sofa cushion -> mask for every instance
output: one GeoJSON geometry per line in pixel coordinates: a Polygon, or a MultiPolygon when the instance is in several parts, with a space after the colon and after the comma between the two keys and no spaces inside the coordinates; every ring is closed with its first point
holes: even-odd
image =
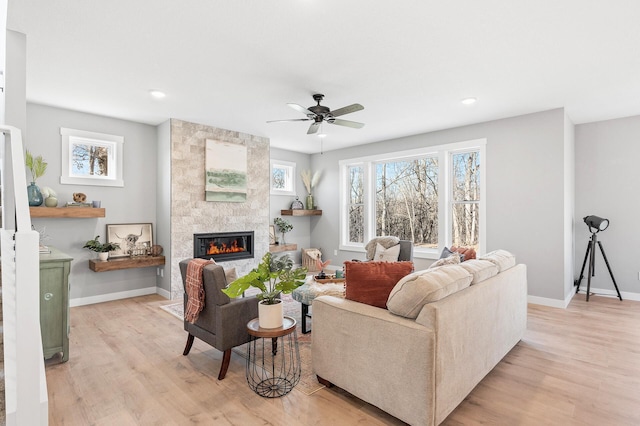
{"type": "Polygon", "coordinates": [[[425,304],[437,301],[469,286],[472,280],[472,275],[459,265],[448,265],[415,272],[401,279],[394,287],[389,295],[387,302],[387,307],[390,312],[408,318],[416,319],[425,304]]]}
{"type": "Polygon", "coordinates": [[[488,253],[484,255],[479,257],[479,259],[485,260],[489,261],[493,263],[498,267],[499,273],[512,267],[516,264],[515,256],[508,251],[499,249],[488,253]]]}
{"type": "Polygon", "coordinates": [[[472,280],[471,285],[476,284],[494,276],[499,273],[498,267],[493,263],[487,260],[477,259],[471,259],[460,264],[460,266],[469,272],[472,276],[472,280]]]}
{"type": "Polygon", "coordinates": [[[406,261],[398,262],[379,262],[375,261],[367,262],[360,262],[344,261],[345,281],[345,298],[359,302],[386,309],[386,303],[390,292],[399,280],[409,274],[413,271],[413,262],[406,261]]]}
{"type": "Polygon", "coordinates": [[[398,244],[388,248],[386,248],[379,243],[377,243],[375,253],[373,259],[374,261],[397,262],[399,257],[400,249],[400,244],[398,244]]]}

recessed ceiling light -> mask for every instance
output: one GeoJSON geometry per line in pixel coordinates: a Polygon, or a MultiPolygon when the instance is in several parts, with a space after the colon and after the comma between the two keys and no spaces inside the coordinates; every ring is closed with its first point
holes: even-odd
{"type": "Polygon", "coordinates": [[[165,93],[162,91],[154,89],[150,90],[149,91],[150,95],[157,99],[161,99],[165,97],[166,97],[166,93],[165,93]]]}
{"type": "Polygon", "coordinates": [[[327,135],[324,133],[319,133],[316,135],[320,138],[325,138],[327,135]]]}
{"type": "Polygon", "coordinates": [[[462,103],[466,105],[470,105],[475,103],[476,101],[477,103],[477,98],[473,97],[467,97],[469,98],[462,99],[461,102],[462,103]]]}

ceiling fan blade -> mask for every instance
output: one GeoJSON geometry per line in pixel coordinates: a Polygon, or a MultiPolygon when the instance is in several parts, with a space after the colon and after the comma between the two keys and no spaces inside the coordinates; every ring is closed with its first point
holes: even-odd
{"type": "Polygon", "coordinates": [[[287,103],[288,106],[299,112],[308,116],[311,115],[311,116],[315,116],[316,114],[306,108],[294,103],[287,103]]]}
{"type": "Polygon", "coordinates": [[[277,120],[273,120],[267,121],[267,123],[282,122],[288,122],[305,121],[309,121],[312,119],[308,118],[304,118],[306,119],[289,119],[277,120]]]}
{"type": "Polygon", "coordinates": [[[315,122],[313,123],[312,123],[308,130],[307,134],[316,134],[320,126],[321,122],[315,122]]]}
{"type": "Polygon", "coordinates": [[[365,108],[361,105],[356,103],[333,111],[331,111],[331,115],[335,117],[362,110],[365,108]]]}
{"type": "Polygon", "coordinates": [[[357,129],[364,127],[364,123],[357,122],[348,120],[339,119],[335,119],[333,120],[328,122],[332,124],[344,126],[354,128],[359,128],[357,129]]]}

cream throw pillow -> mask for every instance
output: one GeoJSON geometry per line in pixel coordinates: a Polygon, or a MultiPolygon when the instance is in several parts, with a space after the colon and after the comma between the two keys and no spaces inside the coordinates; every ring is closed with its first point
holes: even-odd
{"type": "Polygon", "coordinates": [[[471,284],[472,285],[476,284],[494,276],[498,274],[499,271],[497,266],[493,263],[487,260],[476,259],[472,259],[459,264],[460,266],[466,270],[471,274],[473,278],[471,284]]]}
{"type": "Polygon", "coordinates": [[[413,319],[417,317],[425,304],[437,301],[469,286],[472,280],[472,275],[459,265],[449,265],[415,272],[401,279],[392,290],[387,301],[387,309],[394,314],[413,319]]]}
{"type": "Polygon", "coordinates": [[[374,256],[373,261],[396,262],[398,261],[400,250],[400,246],[401,245],[397,244],[389,248],[386,248],[379,243],[376,246],[376,250],[374,256]]]}
{"type": "Polygon", "coordinates": [[[224,270],[226,280],[227,284],[229,284],[234,281],[238,278],[236,269],[237,268],[234,267],[230,268],[223,268],[224,270]]]}
{"type": "Polygon", "coordinates": [[[502,272],[512,267],[516,264],[515,256],[508,251],[499,249],[486,254],[482,256],[478,257],[478,259],[485,260],[489,261],[495,264],[498,268],[499,272],[502,272]]]}

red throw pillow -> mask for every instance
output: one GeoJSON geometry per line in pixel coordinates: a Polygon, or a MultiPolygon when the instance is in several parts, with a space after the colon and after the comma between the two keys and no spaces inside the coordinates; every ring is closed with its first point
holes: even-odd
{"type": "Polygon", "coordinates": [[[457,247],[453,246],[450,250],[464,255],[464,261],[466,261],[472,259],[476,259],[476,252],[473,248],[465,247],[457,247]]]}
{"type": "Polygon", "coordinates": [[[413,262],[408,261],[396,262],[380,262],[374,261],[362,262],[344,261],[346,299],[348,299],[386,309],[386,302],[391,291],[399,280],[413,271],[413,262]]]}

